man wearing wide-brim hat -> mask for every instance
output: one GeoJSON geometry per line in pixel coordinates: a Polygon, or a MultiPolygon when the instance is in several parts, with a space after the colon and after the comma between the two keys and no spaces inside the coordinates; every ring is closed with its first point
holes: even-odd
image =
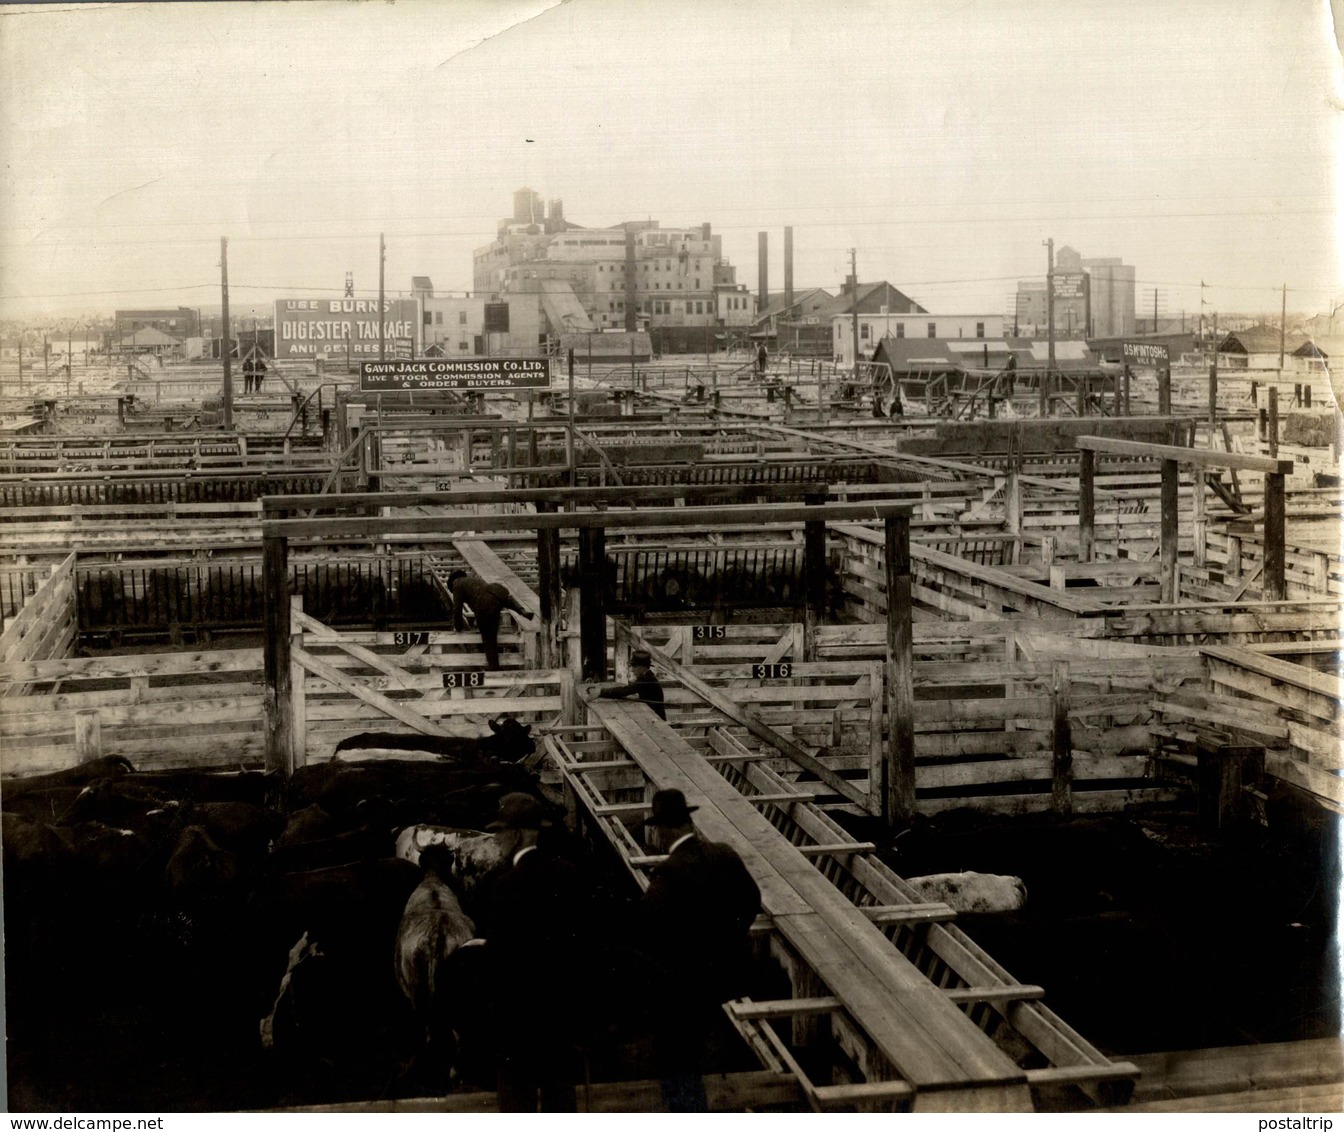
{"type": "Polygon", "coordinates": [[[498,837],[509,865],[482,893],[477,930],[489,948],[493,983],[490,1004],[498,1066],[498,1098],[500,1111],[575,1111],[575,1083],[578,1078],[575,1019],[577,993],[574,980],[555,975],[569,970],[585,951],[584,932],[589,916],[589,897],[574,866],[539,843],[543,831],[553,824],[551,807],[532,795],[515,791],[500,797],[496,818],[486,827],[498,837]]]}
{"type": "Polygon", "coordinates": [[[734,849],[698,836],[691,814],[699,807],[689,806],[681,790],[669,789],[655,792],[644,828],[644,840],[651,852],[667,854],[667,859],[655,868],[640,907],[645,947],[662,970],[665,994],[655,1036],[655,1053],[668,1107],[674,1111],[703,1111],[706,1104],[702,1074],[711,1037],[723,1024],[720,1004],[744,993],[743,983],[749,958],[748,929],[760,909],[760,890],[734,849]]]}
{"type": "Polygon", "coordinates": [[[666,720],[664,692],[660,682],[653,672],[651,655],[646,649],[636,649],[630,654],[630,665],[634,678],[629,684],[601,687],[594,685],[589,694],[595,694],[600,698],[626,698],[637,695],[661,719],[666,720]]]}

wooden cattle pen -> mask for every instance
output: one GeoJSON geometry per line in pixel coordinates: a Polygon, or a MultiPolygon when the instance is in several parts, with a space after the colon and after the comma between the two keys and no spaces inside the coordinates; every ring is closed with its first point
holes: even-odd
{"type": "MultiPolygon", "coordinates": [[[[1317,481],[1327,450],[1279,448],[1279,425],[1257,431],[1258,394],[1219,415],[1173,413],[1173,382],[1116,372],[1009,393],[993,381],[929,394],[942,419],[876,420],[842,396],[841,376],[819,365],[778,373],[779,389],[730,369],[612,367],[567,399],[558,389],[517,401],[340,393],[321,440],[229,438],[145,448],[15,437],[0,462],[0,522],[11,537],[0,569],[3,774],[31,776],[118,754],[147,769],[263,769],[277,781],[329,762],[340,741],[363,731],[446,738],[510,715],[543,736],[542,780],[578,835],[639,891],[659,862],[638,839],[655,790],[681,788],[704,835],[734,847],[762,890],[762,913],[750,931],[757,960],[783,973],[778,994],[726,1003],[725,1014],[755,1065],[708,1081],[711,1108],[834,1111],[1194,1110],[1338,1096],[1344,1082],[1339,1042],[1324,1038],[1188,1053],[1128,1052],[1066,1021],[1049,976],[1017,978],[998,949],[1012,937],[920,894],[900,862],[928,831],[1019,821],[1027,838],[1097,820],[1177,822],[1204,845],[1234,844],[1305,813],[1335,846],[1344,803],[1339,632],[1344,599],[1339,487],[1317,481]],[[503,585],[535,619],[505,616],[498,671],[486,671],[479,633],[454,631],[444,586],[457,567],[503,585]],[[593,685],[627,677],[634,648],[648,650],[665,693],[666,722],[637,702],[598,698],[593,685]],[[1004,409],[1045,405],[1043,419],[998,420],[1004,409]]],[[[590,1111],[660,1108],[657,1081],[594,1081],[581,1095],[590,1111]]],[[[489,1093],[363,1100],[360,1110],[471,1111],[494,1107],[489,1093]]]]}

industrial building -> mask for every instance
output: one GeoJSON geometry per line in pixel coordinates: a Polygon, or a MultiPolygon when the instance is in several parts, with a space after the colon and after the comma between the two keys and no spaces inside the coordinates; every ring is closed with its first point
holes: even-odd
{"type": "Polygon", "coordinates": [[[563,202],[554,199],[544,210],[539,195],[527,188],[514,193],[514,213],[500,221],[495,240],[474,252],[474,291],[483,295],[537,294],[551,335],[618,329],[748,326],[755,315],[754,297],[736,281],[736,269],[723,258],[721,241],[708,223],[688,228],[663,228],[655,220],[633,221],[602,228],[584,228],[564,219],[563,202]]]}

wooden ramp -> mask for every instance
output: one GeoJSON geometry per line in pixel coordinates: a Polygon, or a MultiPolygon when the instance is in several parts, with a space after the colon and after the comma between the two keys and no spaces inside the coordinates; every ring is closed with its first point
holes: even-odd
{"type": "MultiPolygon", "coordinates": [[[[644,776],[648,788],[678,788],[699,808],[694,822],[708,838],[733,845],[758,883],[771,929],[808,987],[807,996],[775,1003],[729,1003],[730,1016],[767,1066],[793,1072],[813,1108],[960,1112],[1033,1110],[1033,1089],[1053,1083],[1133,1081],[1134,1066],[1111,1063],[1061,1024],[1060,1032],[1071,1051],[1052,1067],[1027,1070],[963,1006],[992,1004],[1009,1016],[1017,1003],[1040,997],[1040,988],[1018,986],[983,954],[973,955],[973,986],[943,962],[939,981],[932,981],[880,925],[927,925],[952,918],[949,908],[916,905],[894,875],[870,867],[865,908],[856,903],[830,879],[826,863],[872,852],[874,846],[845,837],[837,825],[829,843],[793,844],[762,810],[801,812],[810,796],[758,778],[755,796],[736,787],[703,754],[641,704],[594,699],[588,708],[628,757],[592,765],[606,774],[623,766],[644,776]],[[843,1035],[861,1072],[843,1083],[813,1083],[776,1027],[792,1018],[795,1028],[821,1015],[843,1035]]],[[[724,761],[750,763],[756,756],[725,733],[717,733],[724,761]]],[[[635,844],[626,830],[624,857],[637,869],[657,862],[627,851],[635,844]]],[[[642,803],[591,807],[600,814],[641,811],[642,803]]],[[[571,782],[584,775],[582,762],[564,767],[571,782]]],[[[954,942],[964,953],[975,947],[958,935],[954,942]]],[[[586,793],[592,781],[575,784],[586,793]]]]}

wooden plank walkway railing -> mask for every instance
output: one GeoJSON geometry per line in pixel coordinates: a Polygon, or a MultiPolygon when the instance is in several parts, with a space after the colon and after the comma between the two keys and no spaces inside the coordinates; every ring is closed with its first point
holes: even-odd
{"type": "Polygon", "coordinates": [[[763,905],[778,930],[841,1001],[905,1085],[887,1083],[890,1096],[914,1091],[916,1110],[943,1111],[991,1108],[1006,1111],[1029,1111],[1031,1106],[1025,1073],[885,939],[879,930],[829,883],[813,864],[779,834],[753,803],[737,791],[676,733],[641,705],[594,700],[589,707],[646,774],[661,787],[681,788],[691,804],[702,806],[695,822],[709,838],[734,846],[761,888],[763,905]]]}

